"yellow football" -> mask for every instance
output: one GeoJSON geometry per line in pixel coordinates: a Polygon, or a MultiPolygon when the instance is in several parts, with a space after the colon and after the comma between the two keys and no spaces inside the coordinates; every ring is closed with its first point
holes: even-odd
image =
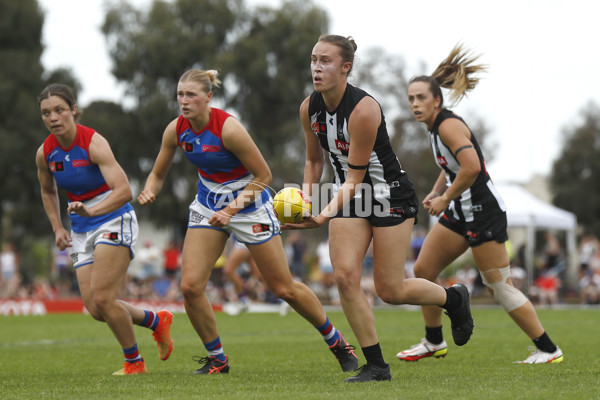
{"type": "Polygon", "coordinates": [[[301,223],[305,215],[310,215],[312,208],[311,199],[300,189],[292,187],[288,187],[279,191],[275,196],[273,202],[274,209],[278,219],[282,223],[301,223]]]}

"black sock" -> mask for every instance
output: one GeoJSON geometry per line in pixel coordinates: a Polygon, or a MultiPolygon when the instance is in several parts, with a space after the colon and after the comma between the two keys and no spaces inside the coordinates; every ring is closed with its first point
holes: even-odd
{"type": "Polygon", "coordinates": [[[368,364],[375,365],[381,367],[386,367],[387,365],[384,361],[379,343],[371,346],[361,348],[362,351],[368,364]]]}
{"type": "Polygon", "coordinates": [[[425,327],[426,332],[426,336],[425,337],[428,342],[435,344],[439,344],[443,342],[442,326],[438,326],[440,327],[435,327],[433,328],[429,327],[425,327]]]}
{"type": "Polygon", "coordinates": [[[446,303],[440,307],[450,311],[457,309],[460,306],[461,302],[461,295],[457,292],[455,288],[451,287],[446,289],[445,289],[447,296],[446,303]]]}
{"type": "Polygon", "coordinates": [[[543,351],[545,352],[552,353],[556,351],[557,347],[552,341],[549,337],[545,331],[541,336],[535,339],[533,339],[533,342],[538,349],[543,351]]]}

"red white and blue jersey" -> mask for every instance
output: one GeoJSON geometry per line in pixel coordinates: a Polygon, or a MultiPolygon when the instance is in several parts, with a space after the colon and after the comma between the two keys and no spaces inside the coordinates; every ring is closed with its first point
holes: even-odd
{"type": "MultiPolygon", "coordinates": [[[[111,190],[106,183],[98,166],[91,161],[89,154],[89,146],[94,134],[99,134],[92,129],[81,125],[77,125],[77,133],[74,141],[69,148],[62,148],[54,135],[50,134],[45,140],[43,146],[44,154],[48,167],[58,186],[66,191],[69,203],[75,201],[85,202],[87,206],[92,206],[107,197],[111,190]]],[[[71,229],[77,233],[88,232],[134,208],[128,203],[119,209],[107,214],[93,217],[85,217],[70,213],[71,229]]]]}
{"type": "MultiPolygon", "coordinates": [[[[182,148],[188,160],[198,168],[199,179],[198,183],[197,200],[206,207],[215,211],[225,208],[228,204],[236,198],[238,194],[254,177],[231,151],[227,150],[222,140],[222,127],[227,118],[233,117],[222,109],[212,108],[208,124],[198,132],[193,130],[189,121],[179,115],[176,128],[178,145],[182,148]]],[[[271,198],[270,192],[265,188],[261,195],[261,199],[250,204],[239,212],[245,213],[256,210],[259,203],[266,204],[271,198]]]]}

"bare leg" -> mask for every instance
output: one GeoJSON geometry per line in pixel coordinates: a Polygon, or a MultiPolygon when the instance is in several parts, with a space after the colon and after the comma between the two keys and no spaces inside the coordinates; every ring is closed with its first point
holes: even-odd
{"type": "MultiPolygon", "coordinates": [[[[424,242],[414,267],[414,272],[416,277],[426,279],[435,283],[439,275],[445,268],[468,249],[468,243],[463,237],[457,234],[437,222],[427,235],[424,242]]],[[[422,306],[422,310],[425,324],[426,327],[440,327],[442,324],[442,309],[438,306],[422,306]]]]}
{"type": "Polygon", "coordinates": [[[87,309],[94,318],[101,321],[105,321],[119,342],[122,348],[128,348],[134,346],[136,341],[132,323],[132,318],[127,308],[124,304],[116,299],[116,295],[125,276],[130,260],[130,252],[126,247],[97,244],[95,251],[95,259],[94,263],[77,269],[77,275],[83,299],[87,309]]]}
{"type": "Polygon", "coordinates": [[[251,245],[247,245],[265,282],[272,292],[278,297],[285,301],[295,310],[309,322],[314,326],[320,326],[324,324],[327,318],[326,314],[316,295],[305,284],[293,280],[289,268],[286,256],[280,236],[275,236],[270,240],[261,244],[251,245]]]}
{"type": "Polygon", "coordinates": [[[186,234],[182,256],[182,267],[181,286],[186,312],[192,325],[201,339],[205,343],[215,340],[218,336],[216,321],[212,307],[205,293],[205,289],[216,261],[222,253],[227,237],[225,233],[219,230],[200,228],[189,228],[186,234]]]}

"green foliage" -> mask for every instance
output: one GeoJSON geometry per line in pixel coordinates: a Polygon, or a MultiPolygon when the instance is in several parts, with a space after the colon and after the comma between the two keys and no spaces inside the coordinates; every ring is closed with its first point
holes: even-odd
{"type": "MultiPolygon", "coordinates": [[[[391,365],[392,381],[350,385],[341,381],[352,374],[342,372],[316,330],[294,312],[283,318],[277,314],[244,314],[234,317],[218,312],[216,316],[223,345],[230,358],[231,370],[227,375],[199,376],[190,374],[199,366],[191,360],[194,355],[206,356],[200,340],[184,314],[176,314],[172,327],[174,350],[169,360],[160,362],[149,330],[135,326],[139,348],[149,370],[149,375],[117,377],[110,375],[124,362],[120,347],[105,324],[94,321],[89,315],[55,315],[30,317],[0,317],[0,348],[4,359],[0,373],[3,399],[43,398],[48,399],[209,399],[217,398],[246,399],[392,399],[399,398],[422,399],[590,399],[600,397],[597,381],[600,363],[590,350],[599,347],[598,325],[599,309],[538,310],[538,314],[551,338],[560,346],[566,356],[563,364],[541,365],[515,365],[513,361],[526,358],[531,342],[500,307],[473,310],[476,331],[467,346],[458,347],[451,343],[448,319],[444,318],[446,339],[449,343],[448,355],[442,359],[427,359],[412,363],[400,362],[395,357],[396,353],[416,343],[423,334],[423,322],[421,312],[392,308],[375,311],[379,338],[386,361],[391,365]]],[[[357,344],[342,312],[329,311],[330,319],[352,344],[357,344]]],[[[364,356],[357,350],[362,365],[364,356]]]]}
{"type": "Polygon", "coordinates": [[[17,2],[7,1],[0,2],[0,140],[0,187],[2,188],[0,196],[0,220],[9,219],[12,231],[3,233],[1,239],[6,239],[8,234],[14,235],[18,242],[25,233],[26,225],[29,233],[40,233],[39,226],[35,221],[36,214],[31,212],[30,200],[36,196],[35,151],[43,136],[44,129],[40,120],[36,97],[42,86],[42,67],[40,58],[43,50],[41,39],[43,16],[35,0],[25,0],[17,2]],[[4,210],[11,210],[10,214],[4,215],[4,210]]]}
{"type": "MultiPolygon", "coordinates": [[[[377,99],[381,106],[385,116],[391,144],[403,167],[407,172],[414,185],[419,199],[423,199],[430,192],[433,185],[440,173],[440,169],[435,163],[431,150],[430,141],[425,125],[415,120],[408,104],[407,94],[408,82],[410,78],[406,76],[406,64],[404,58],[400,56],[387,54],[384,49],[374,48],[362,50],[358,41],[357,56],[352,74],[356,77],[356,85],[364,89],[377,99]]],[[[491,130],[480,117],[474,115],[462,116],[478,140],[487,162],[491,161],[493,154],[493,144],[489,143],[491,130]]],[[[419,209],[419,220],[421,225],[427,227],[429,216],[423,207],[419,209]]],[[[352,77],[348,80],[354,84],[352,77]]]]}
{"type": "MultiPolygon", "coordinates": [[[[126,87],[128,96],[135,101],[131,111],[115,110],[122,120],[127,120],[126,126],[117,127],[106,105],[102,107],[95,105],[94,113],[99,112],[98,118],[106,122],[104,134],[109,138],[113,134],[119,137],[119,152],[125,152],[129,161],[117,156],[118,161],[127,163],[123,166],[135,187],[142,188],[158,153],[164,129],[170,121],[177,117],[179,111],[175,97],[177,82],[184,71],[191,68],[219,69],[219,61],[228,44],[227,39],[241,15],[241,1],[204,0],[200,1],[180,0],[169,2],[156,0],[144,11],[138,10],[126,2],[109,5],[102,30],[106,37],[114,64],[113,75],[126,87]]],[[[151,207],[139,209],[140,219],[149,216],[156,223],[162,225],[172,223],[185,226],[187,219],[187,210],[195,192],[197,177],[192,166],[178,154],[157,202],[151,207]]],[[[117,142],[111,142],[115,151],[117,142]]],[[[101,126],[93,126],[99,131],[101,126]]]]}
{"type": "Polygon", "coordinates": [[[564,145],[561,153],[553,165],[551,176],[551,186],[554,192],[554,204],[576,214],[578,223],[595,235],[600,236],[600,187],[598,183],[600,179],[600,109],[596,104],[590,103],[581,112],[581,124],[571,127],[564,130],[564,145]]]}
{"type": "Polygon", "coordinates": [[[226,91],[226,103],[239,113],[240,119],[244,121],[275,174],[273,185],[276,189],[282,188],[284,183],[302,183],[305,153],[304,137],[298,114],[300,104],[312,90],[312,86],[309,67],[311,51],[320,34],[328,30],[329,20],[324,11],[310,2],[297,0],[284,2],[279,9],[260,7],[251,13],[247,22],[243,25],[239,38],[232,46],[225,59],[224,65],[231,82],[226,91]]]}

